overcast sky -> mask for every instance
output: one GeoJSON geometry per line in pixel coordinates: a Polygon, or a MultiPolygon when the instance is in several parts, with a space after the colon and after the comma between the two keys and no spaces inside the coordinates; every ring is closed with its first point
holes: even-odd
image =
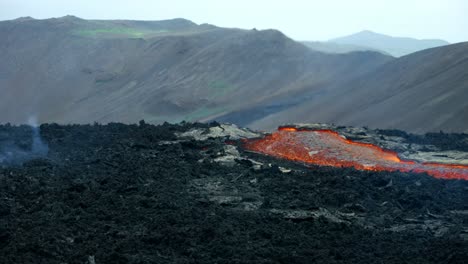
{"type": "Polygon", "coordinates": [[[419,38],[437,38],[444,39],[450,42],[468,41],[468,0],[307,0],[173,0],[13,0],[0,0],[0,20],[12,19],[23,16],[31,16],[35,18],[46,18],[63,16],[68,14],[89,19],[124,19],[159,20],[180,17],[188,19],[198,23],[208,23],[225,27],[253,28],[262,29],[273,28],[278,29],[296,40],[325,40],[354,33],[366,29],[389,35],[419,38]]]}

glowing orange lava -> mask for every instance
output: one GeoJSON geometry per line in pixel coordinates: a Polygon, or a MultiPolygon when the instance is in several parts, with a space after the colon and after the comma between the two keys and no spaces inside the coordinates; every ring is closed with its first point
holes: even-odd
{"type": "Polygon", "coordinates": [[[346,139],[333,130],[312,130],[300,129],[293,127],[280,127],[277,132],[260,139],[249,140],[245,142],[245,148],[249,150],[273,156],[306,163],[318,165],[340,167],[353,167],[360,170],[418,172],[425,172],[434,177],[448,179],[459,179],[468,180],[468,166],[464,165],[456,165],[433,163],[420,163],[412,161],[401,160],[398,156],[396,152],[385,150],[377,146],[371,144],[356,142],[346,139]]]}

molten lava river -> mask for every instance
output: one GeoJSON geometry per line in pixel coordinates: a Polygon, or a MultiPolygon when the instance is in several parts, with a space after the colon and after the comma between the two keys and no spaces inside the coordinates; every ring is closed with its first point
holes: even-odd
{"type": "Polygon", "coordinates": [[[400,160],[396,152],[384,150],[377,146],[371,144],[355,142],[344,138],[334,131],[328,130],[304,130],[293,127],[280,127],[277,132],[260,139],[247,140],[244,147],[248,150],[286,159],[317,165],[340,167],[353,167],[360,170],[385,171],[425,172],[434,177],[448,179],[459,179],[468,180],[468,166],[464,165],[456,165],[433,163],[420,163],[413,161],[400,160]]]}

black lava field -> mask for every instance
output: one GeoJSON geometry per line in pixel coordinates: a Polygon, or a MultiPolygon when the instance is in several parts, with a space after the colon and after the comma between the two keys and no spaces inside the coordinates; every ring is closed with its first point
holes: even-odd
{"type": "MultiPolygon", "coordinates": [[[[11,161],[0,163],[0,263],[116,263],[394,263],[466,263],[468,256],[468,181],[438,179],[425,174],[394,172],[361,171],[351,168],[308,166],[243,150],[242,141],[225,138],[209,138],[205,140],[182,139],[176,135],[194,128],[205,129],[218,124],[149,125],[142,122],[138,125],[67,125],[46,124],[39,127],[43,142],[48,146],[48,155],[34,156],[20,162],[11,161]],[[241,156],[228,166],[215,160],[226,151],[226,143],[238,148],[241,156]]],[[[3,125],[0,129],[0,145],[6,142],[27,152],[31,147],[32,130],[28,127],[3,125]]],[[[446,134],[436,139],[451,150],[451,141],[443,138],[463,137],[446,134]]],[[[418,136],[419,143],[430,139],[418,136]]],[[[454,141],[453,149],[461,147],[454,141]]]]}

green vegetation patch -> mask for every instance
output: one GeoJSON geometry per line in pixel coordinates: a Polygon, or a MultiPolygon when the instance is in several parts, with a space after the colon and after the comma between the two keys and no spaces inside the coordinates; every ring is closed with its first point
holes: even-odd
{"type": "Polygon", "coordinates": [[[83,37],[102,37],[115,36],[122,37],[137,38],[141,38],[149,34],[163,33],[168,31],[167,30],[149,31],[139,30],[134,28],[120,27],[114,27],[110,28],[103,28],[81,29],[75,30],[71,33],[83,37]]]}

